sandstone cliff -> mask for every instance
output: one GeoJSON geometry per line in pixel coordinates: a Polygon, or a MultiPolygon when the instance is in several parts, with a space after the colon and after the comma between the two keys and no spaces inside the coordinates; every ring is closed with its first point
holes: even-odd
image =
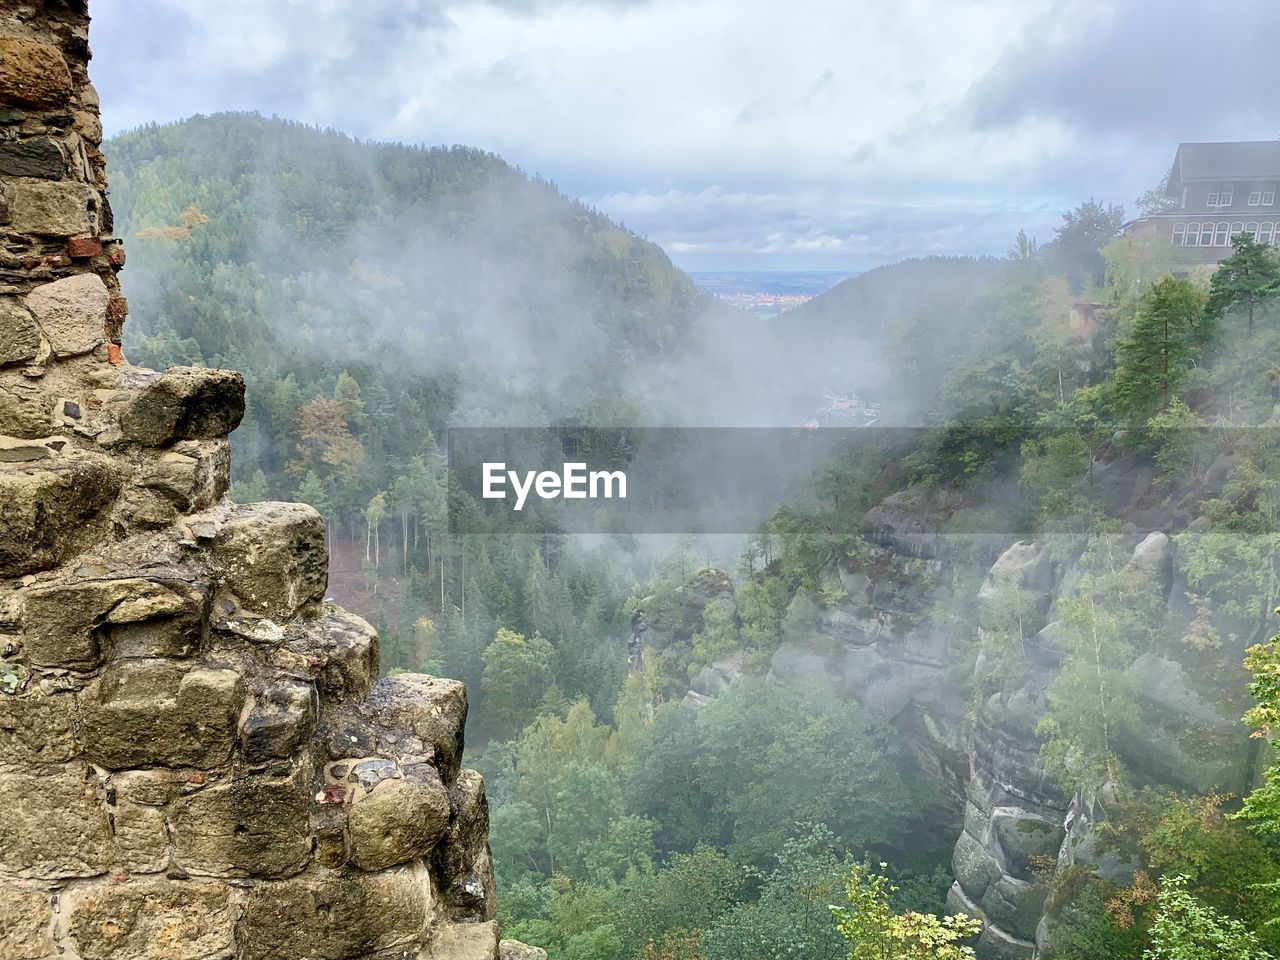
{"type": "MultiPolygon", "coordinates": [[[[935,535],[944,498],[910,490],[867,514],[868,546],[858,557],[841,557],[824,571],[823,597],[795,596],[791,606],[808,606],[768,661],[768,676],[779,682],[823,683],[899,729],[922,771],[939,787],[942,799],[929,818],[954,844],[950,907],[985,921],[976,949],[981,960],[1023,960],[1052,955],[1056,888],[1081,870],[1126,883],[1135,867],[1101,843],[1098,825],[1113,815],[1118,795],[1142,785],[1200,793],[1247,793],[1256,779],[1254,744],[1239,719],[1245,707],[1244,649],[1263,638],[1267,621],[1241,612],[1226,594],[1193,602],[1192,570],[1206,523],[1203,518],[1175,536],[1130,525],[1113,533],[1016,541],[996,535],[935,535]],[[1133,608],[1118,635],[1123,652],[1104,652],[1107,683],[1131,703],[1132,721],[1109,731],[1120,766],[1112,776],[1082,768],[1069,788],[1048,765],[1042,750],[1056,684],[1066,670],[1077,670],[1092,685],[1093,668],[1067,640],[1072,609],[1077,614],[1099,553],[1124,587],[1120,602],[1133,608]]],[[[647,658],[671,659],[699,628],[710,602],[733,607],[735,594],[726,579],[704,571],[686,588],[677,628],[639,613],[636,640],[647,658]]],[[[697,710],[750,667],[739,654],[706,667],[694,678],[683,702],[697,710]]],[[[1191,501],[1214,496],[1212,469],[1191,501]]],[[[1064,708],[1088,713],[1092,701],[1081,694],[1064,708]]]]}
{"type": "Polygon", "coordinates": [[[495,958],[498,947],[484,782],[460,766],[467,695],[458,682],[407,674],[379,678],[377,636],[365,622],[325,602],[327,561],[323,522],[312,508],[287,502],[237,506],[226,499],[230,461],[227,436],[244,414],[244,381],[233,372],[187,368],[158,373],[129,366],[119,347],[127,308],[116,277],[125,260],[108,205],[96,92],[88,80],[87,0],[0,3],[0,498],[0,804],[6,818],[0,850],[0,956],[3,960],[171,958],[495,958]]]}

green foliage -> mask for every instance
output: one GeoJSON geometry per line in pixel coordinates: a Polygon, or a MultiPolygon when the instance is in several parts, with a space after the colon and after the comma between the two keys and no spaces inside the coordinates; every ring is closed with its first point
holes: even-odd
{"type": "Polygon", "coordinates": [[[1156,447],[1154,459],[1159,468],[1157,476],[1160,481],[1167,484],[1173,482],[1178,476],[1195,476],[1201,465],[1198,456],[1203,445],[1200,430],[1204,426],[1203,421],[1181,398],[1174,397],[1164,409],[1149,419],[1146,424],[1146,433],[1156,447]]]}
{"type": "Polygon", "coordinates": [[[482,657],[484,667],[481,686],[489,705],[487,720],[496,731],[514,733],[534,718],[539,704],[546,693],[550,679],[553,650],[550,644],[538,634],[529,639],[507,628],[500,628],[493,642],[485,648],[482,657]]]}
{"type": "Polygon", "coordinates": [[[1074,595],[1060,599],[1061,640],[1068,652],[1048,694],[1048,710],[1036,729],[1044,740],[1040,753],[1047,767],[1069,790],[1089,789],[1101,784],[1120,782],[1124,773],[1115,748],[1124,731],[1140,723],[1128,670],[1138,652],[1154,643],[1164,626],[1165,607],[1162,594],[1153,581],[1154,574],[1115,552],[1114,536],[1095,537],[1080,562],[1085,574],[1074,595]]]}
{"type": "MultiPolygon", "coordinates": [[[[1280,637],[1275,637],[1269,643],[1256,645],[1249,649],[1244,666],[1253,674],[1249,692],[1256,702],[1245,716],[1245,722],[1256,729],[1255,737],[1272,743],[1280,734],[1280,637]]],[[[1245,799],[1242,814],[1259,834],[1269,838],[1280,837],[1280,762],[1272,762],[1264,773],[1263,782],[1245,799]]]]}
{"type": "Polygon", "coordinates": [[[692,636],[688,673],[692,678],[703,667],[728,656],[738,649],[740,642],[734,616],[728,607],[718,604],[710,604],[704,610],[702,630],[692,636]]]}
{"type": "Polygon", "coordinates": [[[804,824],[827,824],[845,844],[860,851],[902,842],[908,825],[902,811],[921,808],[919,793],[909,789],[895,735],[888,728],[865,719],[855,705],[841,701],[824,686],[802,688],[743,681],[702,709],[697,724],[701,748],[697,763],[698,783],[709,801],[711,819],[729,824],[729,853],[747,862],[761,864],[804,824]]]}
{"type": "Polygon", "coordinates": [[[1166,410],[1187,378],[1196,349],[1207,333],[1201,320],[1206,300],[1202,291],[1189,281],[1166,277],[1155,284],[1142,298],[1129,335],[1116,344],[1115,405],[1118,416],[1140,426],[1160,411],[1166,410]]]}
{"type": "Polygon", "coordinates": [[[1069,908],[1059,911],[1060,922],[1055,926],[1052,936],[1052,960],[1140,960],[1144,936],[1144,927],[1131,922],[1123,926],[1114,922],[1099,881],[1088,882],[1069,908]]]}
{"type": "MultiPolygon", "coordinates": [[[[1277,914],[1272,890],[1280,876],[1280,868],[1271,849],[1226,813],[1232,798],[1216,794],[1198,797],[1163,794],[1147,789],[1116,806],[1114,819],[1100,830],[1103,848],[1117,850],[1121,857],[1141,863],[1145,876],[1184,876],[1195,896],[1208,906],[1247,924],[1269,950],[1280,947],[1280,931],[1271,922],[1277,914]]],[[[1149,900],[1149,891],[1142,894],[1126,893],[1122,899],[1137,903],[1149,900]]],[[[1134,884],[1135,890],[1142,890],[1143,884],[1134,884]]]]}
{"type": "Polygon", "coordinates": [[[1155,917],[1149,932],[1150,944],[1144,952],[1144,960],[1266,960],[1272,955],[1262,949],[1256,936],[1238,921],[1224,916],[1186,890],[1187,878],[1180,876],[1166,879],[1158,896],[1155,917]]]}
{"type": "MultiPolygon", "coordinates": [[[[1186,428],[1211,421],[1210,402],[1235,417],[1245,371],[1249,414],[1269,415],[1278,374],[1224,342],[1200,314],[1204,293],[1167,272],[1168,247],[1115,236],[1120,210],[1089,201],[1066,216],[1052,244],[1036,247],[1024,234],[1008,263],[959,264],[926,295],[878,297],[876,323],[890,317],[890,373],[903,417],[930,416],[940,426],[915,448],[837,459],[815,476],[810,499],[775,511],[751,540],[733,606],[710,603],[695,628],[689,581],[712,576],[684,543],[668,558],[645,612],[655,627],[688,637],[672,671],[651,656],[629,675],[618,563],[582,560],[555,537],[455,537],[448,532],[447,507],[481,517],[477,505],[448,487],[438,438],[450,423],[632,422],[639,405],[608,373],[679,356],[704,301],[657,248],[487,154],[462,148],[421,150],[348,141],[345,137],[250,116],[202,118],[138,131],[110,143],[118,233],[135,235],[125,279],[138,319],[128,328],[132,358],[160,365],[200,362],[244,369],[249,381],[249,411],[236,439],[236,498],[297,495],[317,505],[331,540],[367,555],[370,593],[389,670],[427,666],[468,682],[473,701],[472,760],[486,774],[505,932],[581,960],[727,960],[731,957],[853,956],[856,960],[965,957],[963,920],[937,920],[948,877],[934,871],[893,889],[885,874],[851,864],[847,851],[919,861],[927,799],[907,772],[897,734],[824,688],[743,682],[697,712],[664,700],[681,697],[688,676],[741,651],[749,668],[762,666],[785,639],[809,641],[821,617],[846,603],[834,563],[872,550],[858,535],[863,513],[910,477],[971,501],[1017,475],[1044,524],[1069,512],[1081,516],[1081,534],[1098,512],[1087,479],[1118,422],[1169,479],[1204,466],[1186,428]],[[1107,303],[1099,330],[1071,327],[1075,296],[1107,303]],[[837,931],[827,907],[850,875],[837,931]],[[1115,334],[1115,370],[1097,348],[1115,334]]],[[[1163,630],[1163,596],[1096,539],[1078,590],[1058,603],[1068,655],[1049,695],[1044,761],[1070,789],[1124,779],[1116,755],[1117,734],[1140,724],[1127,669],[1163,630]]],[[[1207,819],[1202,809],[1162,807],[1123,838],[1156,870],[1185,873],[1197,884],[1189,906],[1170,894],[1152,950],[1190,943],[1208,930],[1223,943],[1245,943],[1228,915],[1258,927],[1265,895],[1240,891],[1272,882],[1260,843],[1207,819]]],[[[1275,599],[1276,469],[1262,451],[1241,459],[1219,496],[1206,504],[1210,536],[1178,541],[1186,575],[1211,615],[1253,616],[1275,599]]],[[[1247,309],[1268,315],[1270,254],[1238,243],[1235,262],[1212,286],[1207,320],[1247,309]]],[[[983,642],[996,663],[991,683],[1016,684],[1022,673],[1028,629],[1019,604],[1026,598],[1000,584],[983,642]]],[[[1100,895],[1074,928],[1068,960],[1130,957],[1148,914],[1128,931],[1111,922],[1100,895]]],[[[1280,820],[1275,770],[1244,809],[1264,834],[1280,820]]],[[[965,583],[929,617],[971,625],[965,583]]],[[[1259,648],[1251,657],[1263,701],[1276,656],[1259,648]]],[[[1017,490],[999,509],[1023,509],[1017,490]]]]}
{"type": "Polygon", "coordinates": [[[952,915],[940,918],[929,914],[909,913],[897,915],[892,912],[889,899],[895,889],[884,872],[884,865],[877,871],[866,865],[856,864],[850,869],[845,888],[846,905],[832,907],[840,933],[847,943],[849,960],[962,960],[975,954],[961,942],[981,931],[981,922],[963,915],[952,915]]]}
{"type": "Polygon", "coordinates": [[[1114,205],[1104,205],[1090,198],[1062,216],[1062,224],[1056,229],[1054,241],[1043,250],[1053,270],[1067,278],[1073,290],[1079,291],[1091,286],[1099,286],[1104,282],[1105,265],[1100,251],[1118,234],[1124,221],[1124,208],[1114,205]]]}
{"type": "Polygon", "coordinates": [[[848,951],[832,920],[830,904],[839,901],[844,881],[854,867],[834,847],[832,834],[823,828],[812,828],[795,839],[787,840],[777,854],[777,867],[764,879],[757,899],[724,912],[708,929],[700,942],[705,960],[773,960],[780,957],[802,957],[808,960],[841,960],[848,951]]]}
{"type": "Polygon", "coordinates": [[[1110,294],[1111,302],[1119,313],[1130,316],[1135,313],[1139,299],[1158,280],[1173,273],[1173,250],[1167,238],[1156,232],[1136,232],[1116,237],[1101,250],[1105,261],[1106,291],[1110,294]]]}
{"type": "Polygon", "coordinates": [[[1093,460],[1093,449],[1087,437],[1078,430],[1068,430],[1063,432],[1053,432],[1039,439],[1025,441],[1022,445],[1020,479],[1022,484],[1038,498],[1041,521],[1085,514],[1089,504],[1082,488],[1082,482],[1093,460]]]}
{"type": "Polygon", "coordinates": [[[1232,238],[1234,253],[1219,265],[1210,282],[1210,292],[1205,311],[1207,318],[1219,320],[1230,312],[1242,310],[1247,314],[1247,334],[1252,337],[1255,327],[1255,312],[1261,306],[1280,298],[1280,262],[1273,247],[1259,243],[1248,234],[1240,234],[1232,238]]]}

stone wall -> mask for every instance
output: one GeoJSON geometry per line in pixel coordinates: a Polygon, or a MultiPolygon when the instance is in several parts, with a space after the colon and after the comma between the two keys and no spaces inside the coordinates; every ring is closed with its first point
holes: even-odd
{"type": "Polygon", "coordinates": [[[202,958],[345,960],[349,958],[494,958],[498,952],[484,782],[460,766],[467,696],[460,683],[415,674],[378,678],[378,637],[366,623],[325,601],[327,561],[323,521],[311,507],[282,503],[234,505],[228,499],[229,435],[244,413],[244,383],[233,372],[186,368],[157,373],[129,365],[120,350],[126,307],[117,278],[125,253],[112,233],[96,95],[89,81],[86,0],[0,4],[0,604],[0,960],[202,958]]]}

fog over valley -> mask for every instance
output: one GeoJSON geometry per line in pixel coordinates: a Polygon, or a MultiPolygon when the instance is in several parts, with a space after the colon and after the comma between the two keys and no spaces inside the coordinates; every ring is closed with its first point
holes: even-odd
{"type": "Polygon", "coordinates": [[[1280,957],[1280,637],[1280,141],[1273,96],[1280,7],[1268,0],[799,0],[418,0],[363,6],[331,1],[41,0],[0,9],[0,493],[0,792],[24,824],[0,855],[0,958],[558,960],[1261,960],[1280,957]]]}

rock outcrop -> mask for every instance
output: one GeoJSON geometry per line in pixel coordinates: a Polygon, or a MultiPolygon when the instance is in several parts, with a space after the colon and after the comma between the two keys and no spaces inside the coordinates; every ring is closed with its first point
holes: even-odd
{"type": "MultiPolygon", "coordinates": [[[[1056,880],[1085,871],[1125,884],[1137,866],[1105,843],[1098,826],[1121,810],[1124,791],[1147,785],[1184,791],[1246,793],[1256,772],[1248,734],[1240,722],[1246,677],[1240,667],[1247,645],[1260,640],[1265,624],[1227,597],[1199,597],[1189,579],[1204,523],[1193,523],[1176,538],[1158,529],[1014,542],[1010,536],[937,534],[940,497],[914,490],[870,511],[863,528],[870,545],[824,569],[821,590],[795,596],[784,620],[782,643],[769,660],[768,677],[778,682],[825,683],[878,719],[892,723],[942,798],[926,815],[946,844],[954,840],[949,907],[984,921],[976,946],[980,960],[1026,960],[1051,955],[1056,880]],[[1126,652],[1109,666],[1131,696],[1135,721],[1116,727],[1111,747],[1123,768],[1121,786],[1101,779],[1066,791],[1041,756],[1053,685],[1072,662],[1072,609],[1102,558],[1102,567],[1124,582],[1124,624],[1117,639],[1126,652]]],[[[650,655],[678,659],[713,603],[733,611],[734,593],[724,576],[703,571],[659,620],[642,608],[636,642],[650,655]]],[[[753,667],[739,653],[703,668],[693,679],[683,701],[698,710],[753,667]]],[[[1262,551],[1242,549],[1244,559],[1262,551]]]]}
{"type": "Polygon", "coordinates": [[[244,382],[235,372],[188,368],[158,373],[129,366],[120,350],[126,307],[117,278],[125,253],[112,232],[95,92],[88,79],[87,0],[5,3],[0,10],[0,474],[0,806],[6,818],[0,850],[0,958],[323,960],[405,957],[492,960],[499,955],[484,783],[460,765],[467,694],[457,682],[416,675],[378,677],[378,637],[366,623],[325,601],[327,559],[323,521],[311,507],[280,503],[237,505],[228,500],[230,433],[244,412],[244,382]]]}

